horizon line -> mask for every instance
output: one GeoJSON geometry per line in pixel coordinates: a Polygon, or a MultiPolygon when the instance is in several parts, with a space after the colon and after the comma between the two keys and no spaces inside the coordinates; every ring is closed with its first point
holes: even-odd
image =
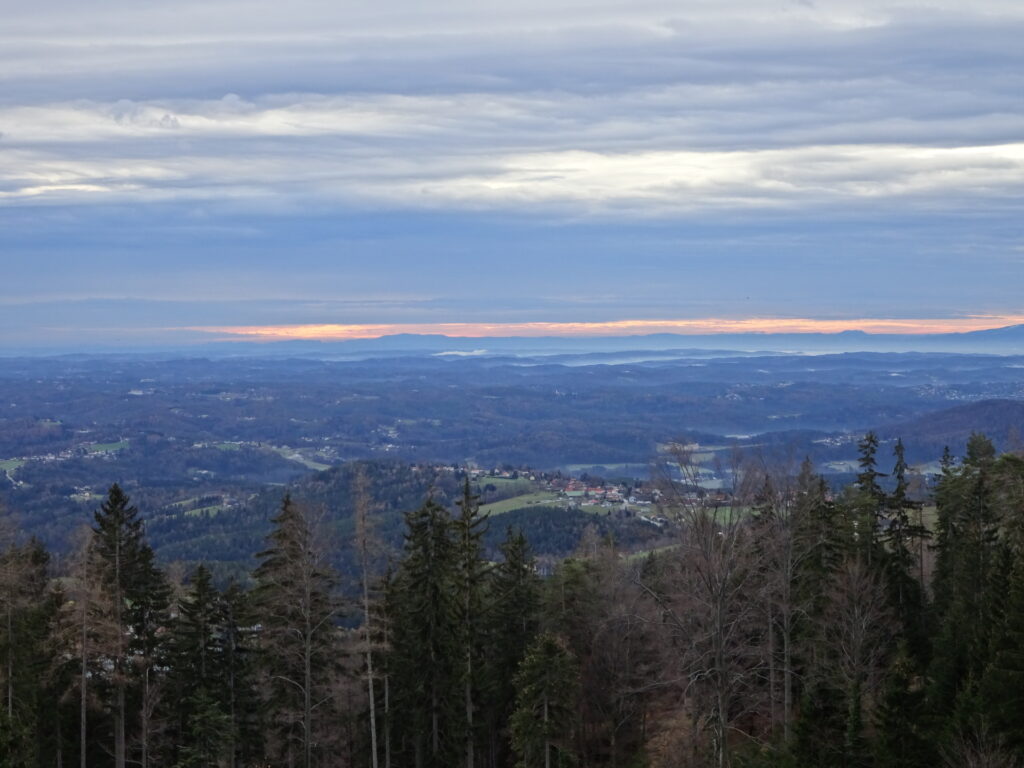
{"type": "Polygon", "coordinates": [[[750,318],[708,318],[596,321],[574,321],[403,323],[379,323],[201,326],[176,329],[223,335],[222,341],[339,341],[374,339],[402,334],[447,336],[455,338],[562,337],[636,336],[664,333],[700,336],[735,334],[792,334],[837,333],[856,331],[877,335],[935,335],[997,329],[1024,323],[1024,315],[974,315],[952,318],[878,318],[836,319],[756,317],[750,318]]]}

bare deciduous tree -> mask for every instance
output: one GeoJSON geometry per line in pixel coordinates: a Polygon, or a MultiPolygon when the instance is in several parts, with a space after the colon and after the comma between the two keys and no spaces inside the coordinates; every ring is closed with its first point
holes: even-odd
{"type": "Polygon", "coordinates": [[[845,561],[836,574],[828,594],[828,602],[823,621],[823,640],[833,664],[838,685],[846,697],[847,715],[845,748],[848,755],[855,755],[862,747],[865,702],[873,701],[884,673],[884,667],[892,636],[896,626],[886,598],[885,588],[878,574],[871,570],[865,559],[855,557],[845,561]]]}
{"type": "Polygon", "coordinates": [[[701,710],[708,712],[714,762],[720,768],[731,765],[730,744],[736,737],[755,738],[754,730],[745,726],[746,719],[756,710],[763,655],[757,645],[761,631],[756,596],[762,556],[748,521],[750,490],[740,454],[734,451],[728,471],[733,487],[728,499],[711,499],[702,489],[702,469],[695,463],[691,447],[676,445],[672,457],[682,479],[667,478],[663,485],[663,507],[680,525],[679,546],[661,576],[661,583],[653,586],[641,579],[640,583],[661,610],[676,676],[674,682],[682,686],[684,700],[690,705],[695,723],[701,710]]]}

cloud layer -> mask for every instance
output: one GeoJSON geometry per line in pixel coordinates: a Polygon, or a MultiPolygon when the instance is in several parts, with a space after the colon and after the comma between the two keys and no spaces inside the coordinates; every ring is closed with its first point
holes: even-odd
{"type": "MultiPolygon", "coordinates": [[[[721,295],[763,287],[766,259],[800,288],[802,314],[835,307],[850,317],[894,313],[846,277],[850,260],[889,262],[892,276],[939,275],[905,291],[924,315],[1017,311],[1009,296],[1024,289],[1024,268],[1021,202],[1024,192],[1024,5],[1013,0],[755,2],[751,0],[615,3],[581,2],[267,2],[256,0],[162,4],[113,0],[88,8],[58,0],[8,9],[0,36],[0,223],[11,285],[38,301],[111,295],[88,285],[96,274],[119,268],[125,285],[113,295],[184,301],[201,292],[236,299],[279,299],[320,289],[324,300],[407,296],[418,302],[450,302],[467,284],[459,271],[470,262],[503,274],[511,249],[529,271],[532,255],[577,290],[543,289],[530,279],[494,286],[491,307],[513,315],[524,293],[555,302],[599,290],[582,272],[605,269],[623,317],[670,300],[665,289],[643,282],[645,270],[680,288],[684,278],[721,295]],[[971,262],[958,304],[952,304],[956,262],[971,262]],[[376,276],[353,262],[369,256],[387,270],[376,276]],[[360,222],[387,214],[387,234],[360,222]],[[843,280],[851,292],[844,300],[834,284],[843,280]],[[983,281],[998,283],[987,302],[983,281]],[[509,231],[524,248],[510,249],[509,231]]],[[[726,314],[781,312],[793,306],[781,287],[776,311],[765,294],[753,310],[733,300],[726,314]]],[[[304,316],[310,323],[350,318],[304,316]]]]}

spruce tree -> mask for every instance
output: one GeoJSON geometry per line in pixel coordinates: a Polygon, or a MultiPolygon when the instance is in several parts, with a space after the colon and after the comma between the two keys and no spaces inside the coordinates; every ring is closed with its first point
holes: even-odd
{"type": "Polygon", "coordinates": [[[545,633],[539,636],[530,647],[515,678],[516,696],[516,707],[511,720],[512,740],[521,768],[566,768],[577,763],[574,740],[579,673],[576,661],[563,642],[553,635],[545,633]]]}
{"type": "Polygon", "coordinates": [[[980,435],[973,435],[968,443],[968,451],[962,466],[947,469],[936,495],[940,512],[939,549],[936,577],[936,606],[938,630],[929,671],[929,706],[937,729],[948,732],[955,723],[949,718],[952,712],[961,724],[973,720],[978,698],[978,683],[989,661],[992,635],[1005,595],[1005,564],[1009,552],[1000,535],[1001,521],[992,481],[994,449],[990,441],[980,435]]]}
{"type": "Polygon", "coordinates": [[[980,685],[980,694],[981,713],[985,721],[992,727],[1019,759],[1024,760],[1024,646],[1024,552],[1017,551],[1012,569],[1007,599],[1001,623],[995,634],[992,659],[983,674],[980,685]]]}
{"type": "Polygon", "coordinates": [[[463,671],[464,660],[459,616],[461,611],[457,554],[449,511],[429,498],[420,508],[406,515],[407,528],[403,559],[392,583],[390,626],[392,654],[389,665],[395,710],[393,722],[398,750],[404,754],[404,762],[423,768],[447,768],[459,762],[464,750],[463,671]]]}
{"type": "Polygon", "coordinates": [[[334,593],[337,578],[328,563],[319,532],[305,511],[285,495],[279,512],[272,520],[274,527],[268,538],[269,547],[258,555],[260,562],[255,572],[257,614],[261,624],[260,643],[265,671],[269,679],[267,704],[275,726],[279,759],[297,755],[302,768],[314,766],[317,745],[323,745],[328,735],[330,694],[337,663],[336,625],[339,609],[334,593]]]}
{"type": "Polygon", "coordinates": [[[154,564],[152,551],[146,543],[138,510],[118,485],[110,486],[107,498],[94,516],[94,551],[99,567],[100,583],[108,596],[115,636],[109,672],[111,695],[110,707],[114,725],[114,768],[124,768],[127,758],[127,735],[132,726],[141,726],[141,760],[144,768],[147,757],[148,731],[146,718],[147,676],[152,668],[152,657],[158,641],[160,614],[166,607],[166,588],[154,564]],[[138,711],[130,712],[128,708],[129,692],[133,698],[137,702],[138,711]],[[134,663],[141,653],[141,664],[134,663]]]}
{"type": "Polygon", "coordinates": [[[16,541],[17,534],[12,526],[7,542],[0,541],[0,648],[2,692],[0,708],[0,738],[4,745],[0,750],[0,755],[8,754],[12,764],[29,764],[39,757],[37,733],[42,726],[47,710],[43,698],[45,690],[42,684],[48,664],[45,643],[48,625],[54,606],[46,597],[48,553],[36,539],[23,544],[16,541]]]}
{"type": "MultiPolygon", "coordinates": [[[[177,736],[175,740],[179,750],[178,759],[184,766],[186,754],[193,763],[199,753],[187,751],[206,737],[194,731],[196,726],[205,727],[204,720],[210,717],[228,717],[223,699],[227,687],[225,678],[224,609],[220,595],[213,585],[210,572],[201,564],[193,574],[189,590],[180,603],[178,620],[175,625],[172,643],[172,678],[177,714],[177,736]],[[204,716],[196,717],[201,710],[204,716]]],[[[207,739],[200,752],[206,756],[212,742],[207,739]]]]}
{"type": "Polygon", "coordinates": [[[892,475],[895,481],[894,490],[887,496],[887,526],[883,538],[887,548],[887,574],[890,599],[903,634],[907,638],[909,654],[921,669],[928,660],[928,636],[924,602],[923,586],[917,577],[918,567],[916,551],[920,551],[919,542],[928,536],[928,531],[911,516],[921,506],[909,498],[907,475],[908,468],[902,441],[898,439],[894,449],[895,463],[892,475]]]}
{"type": "Polygon", "coordinates": [[[224,590],[221,603],[222,609],[221,643],[224,692],[223,700],[230,726],[228,733],[227,768],[253,765],[263,759],[265,738],[262,706],[257,685],[257,677],[260,672],[256,619],[251,595],[234,582],[224,590]]]}
{"type": "Polygon", "coordinates": [[[859,470],[856,479],[857,492],[854,510],[855,536],[858,548],[870,566],[881,567],[884,554],[880,546],[880,532],[885,512],[886,495],[879,483],[879,478],[886,476],[877,470],[877,453],[880,439],[870,430],[858,444],[860,455],[858,460],[859,470]]]}
{"type": "Polygon", "coordinates": [[[459,513],[452,522],[456,562],[456,587],[458,598],[457,620],[460,631],[459,642],[461,646],[464,719],[462,726],[464,738],[463,762],[466,768],[473,768],[475,761],[477,732],[480,728],[477,716],[484,635],[486,581],[490,567],[483,557],[482,539],[486,531],[486,520],[479,513],[479,496],[471,493],[468,475],[464,480],[463,495],[457,502],[459,513]]]}
{"type": "Polygon", "coordinates": [[[528,542],[522,532],[508,528],[505,540],[500,546],[502,558],[493,571],[489,596],[490,611],[487,632],[487,650],[484,674],[487,709],[487,726],[490,749],[495,765],[507,765],[510,748],[508,724],[515,707],[514,677],[538,631],[541,587],[534,560],[530,554],[528,542]]]}

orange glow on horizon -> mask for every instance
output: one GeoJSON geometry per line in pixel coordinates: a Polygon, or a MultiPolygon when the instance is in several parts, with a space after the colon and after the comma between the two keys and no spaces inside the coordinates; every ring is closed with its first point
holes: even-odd
{"type": "Polygon", "coordinates": [[[376,338],[398,334],[432,334],[468,338],[561,336],[572,337],[601,336],[623,336],[660,333],[696,334],[751,333],[837,333],[845,331],[859,331],[878,334],[932,334],[977,331],[1024,323],[1024,315],[981,315],[956,318],[856,319],[845,320],[801,318],[709,318],[654,320],[623,320],[599,322],[424,323],[366,324],[299,324],[295,325],[191,327],[187,330],[223,334],[230,340],[280,341],[285,340],[316,340],[333,341],[376,338]]]}

